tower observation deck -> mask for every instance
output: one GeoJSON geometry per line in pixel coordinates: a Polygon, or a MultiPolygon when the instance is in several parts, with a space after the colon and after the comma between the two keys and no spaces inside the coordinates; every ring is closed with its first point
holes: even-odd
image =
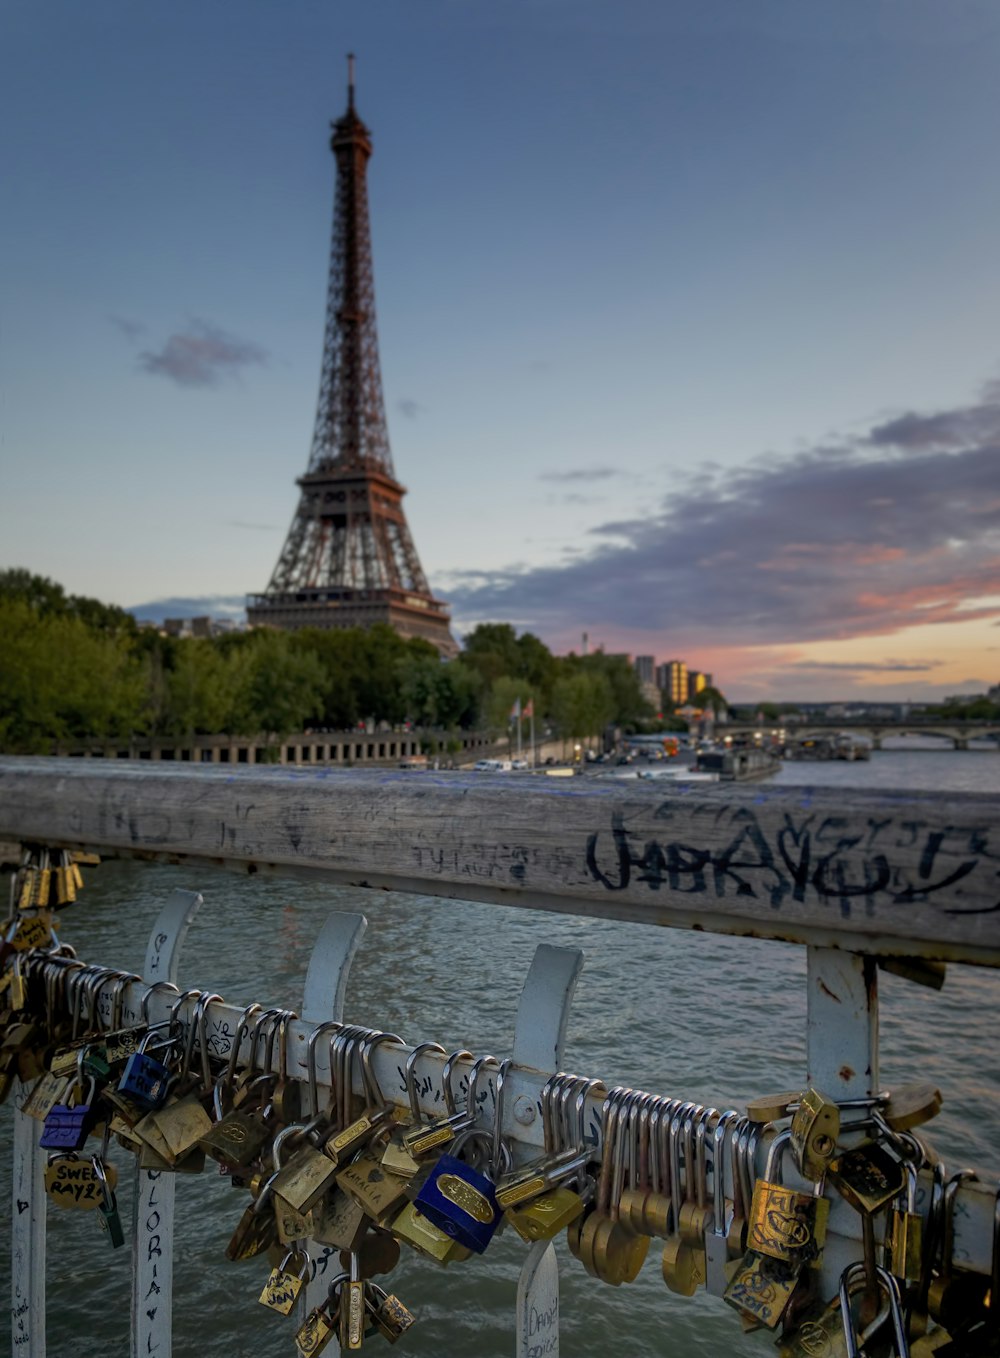
{"type": "Polygon", "coordinates": [[[349,58],[348,108],[332,126],[331,147],[336,162],[336,189],[320,392],[308,468],[298,480],[300,499],[286,540],[266,591],[248,597],[248,620],[252,626],[266,625],[285,629],[367,627],[384,622],[404,636],[429,639],[445,657],[457,654],[446,604],[432,596],[411,537],[401,503],[406,490],[396,479],[389,445],[378,353],[366,177],[372,146],[370,132],[354,111],[353,58],[349,58]]]}

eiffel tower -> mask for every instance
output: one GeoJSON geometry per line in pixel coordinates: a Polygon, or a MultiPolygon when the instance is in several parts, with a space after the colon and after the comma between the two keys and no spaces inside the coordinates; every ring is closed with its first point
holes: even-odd
{"type": "Polygon", "coordinates": [[[426,638],[447,658],[457,653],[447,605],[432,596],[411,537],[401,502],[406,489],[395,479],[386,422],[378,354],[366,181],[367,164],[372,151],[371,134],[355,112],[353,57],[349,57],[348,107],[344,116],[332,124],[331,148],[336,162],[336,191],[320,394],[308,468],[296,483],[302,488],[298,508],[266,592],[248,597],[248,620],[251,626],[341,628],[388,624],[403,636],[426,638]]]}

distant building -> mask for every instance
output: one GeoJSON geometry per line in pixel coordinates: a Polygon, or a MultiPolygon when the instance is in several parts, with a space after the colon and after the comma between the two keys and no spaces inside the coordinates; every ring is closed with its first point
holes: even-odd
{"type": "Polygon", "coordinates": [[[712,674],[695,670],[688,671],[688,695],[692,699],[705,688],[712,686],[712,674]]]}
{"type": "Polygon", "coordinates": [[[208,638],[236,630],[242,630],[239,624],[230,618],[214,619],[209,616],[200,616],[188,618],[165,619],[158,630],[164,635],[176,638],[208,638]]]}
{"type": "Polygon", "coordinates": [[[689,694],[687,663],[677,660],[665,662],[656,669],[656,681],[666,701],[668,701],[676,708],[687,702],[689,694]]]}
{"type": "Polygon", "coordinates": [[[659,711],[661,704],[661,692],[658,686],[651,680],[649,681],[640,681],[641,692],[644,699],[653,707],[654,711],[659,711]]]}
{"type": "Polygon", "coordinates": [[[178,638],[186,637],[207,638],[212,635],[212,620],[208,615],[195,617],[178,619],[165,619],[163,623],[163,630],[166,635],[178,638]]]}
{"type": "Polygon", "coordinates": [[[653,656],[641,655],[635,657],[632,665],[641,685],[654,685],[654,676],[655,660],[653,656]]]}

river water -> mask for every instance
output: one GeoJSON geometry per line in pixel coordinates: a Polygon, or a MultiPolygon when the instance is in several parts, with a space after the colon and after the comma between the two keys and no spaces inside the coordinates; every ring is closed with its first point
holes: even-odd
{"type": "MultiPolygon", "coordinates": [[[[804,1075],[804,951],[796,946],[420,897],[112,861],[89,872],[82,903],[65,914],[62,936],[84,958],[138,971],[155,917],[173,887],[200,890],[206,899],[184,946],[180,982],[213,989],[234,1003],[263,1002],[297,1006],[315,932],[329,909],[366,912],[370,927],[351,971],[345,1019],[401,1033],[409,1042],[428,1039],[502,1056],[510,1051],[518,993],[536,945],[542,941],[586,951],[564,1052],[568,1070],[727,1107],[758,1093],[801,1086],[804,1075]]],[[[986,1175],[1000,1170],[1000,1056],[995,1038],[1000,973],[952,965],[940,993],[880,973],[883,1084],[934,1079],[945,1098],[931,1138],[952,1167],[971,1163],[986,1175]]],[[[257,1260],[232,1265],[222,1252],[247,1199],[211,1172],[178,1178],[173,1353],[183,1358],[291,1358],[293,1323],[256,1304],[268,1267],[257,1260]]],[[[663,1286],[655,1241],[637,1283],[614,1289],[590,1280],[559,1238],[562,1353],[570,1358],[608,1353],[714,1355],[722,1345],[731,1355],[773,1353],[769,1336],[742,1336],[736,1315],[715,1297],[677,1298],[663,1286]]],[[[513,1315],[518,1271],[526,1246],[509,1230],[483,1257],[442,1270],[407,1253],[390,1285],[419,1317],[400,1349],[414,1355],[498,1357],[514,1353],[513,1315]]],[[[112,1251],[91,1215],[49,1211],[48,1328],[50,1358],[116,1358],[129,1352],[129,1250],[112,1251]]],[[[1000,792],[1000,753],[910,749],[877,752],[870,763],[788,764],[775,777],[782,784],[1000,792]]],[[[129,1156],[114,1149],[120,1172],[119,1205],[129,1222],[129,1156]]],[[[0,1109],[0,1163],[9,1166],[10,1103],[0,1109]]],[[[1,1212],[9,1211],[9,1171],[3,1168],[1,1212]]],[[[10,1276],[6,1232],[0,1247],[0,1270],[10,1276]]]]}

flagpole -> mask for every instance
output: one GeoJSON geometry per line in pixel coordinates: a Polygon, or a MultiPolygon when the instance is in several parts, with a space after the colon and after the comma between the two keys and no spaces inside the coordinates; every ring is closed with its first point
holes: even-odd
{"type": "Polygon", "coordinates": [[[532,700],[531,711],[531,716],[530,735],[532,755],[532,768],[537,768],[537,748],[535,742],[534,709],[532,700]]]}
{"type": "Polygon", "coordinates": [[[522,756],[522,717],[520,709],[517,716],[517,739],[518,758],[520,762],[522,756]]]}

